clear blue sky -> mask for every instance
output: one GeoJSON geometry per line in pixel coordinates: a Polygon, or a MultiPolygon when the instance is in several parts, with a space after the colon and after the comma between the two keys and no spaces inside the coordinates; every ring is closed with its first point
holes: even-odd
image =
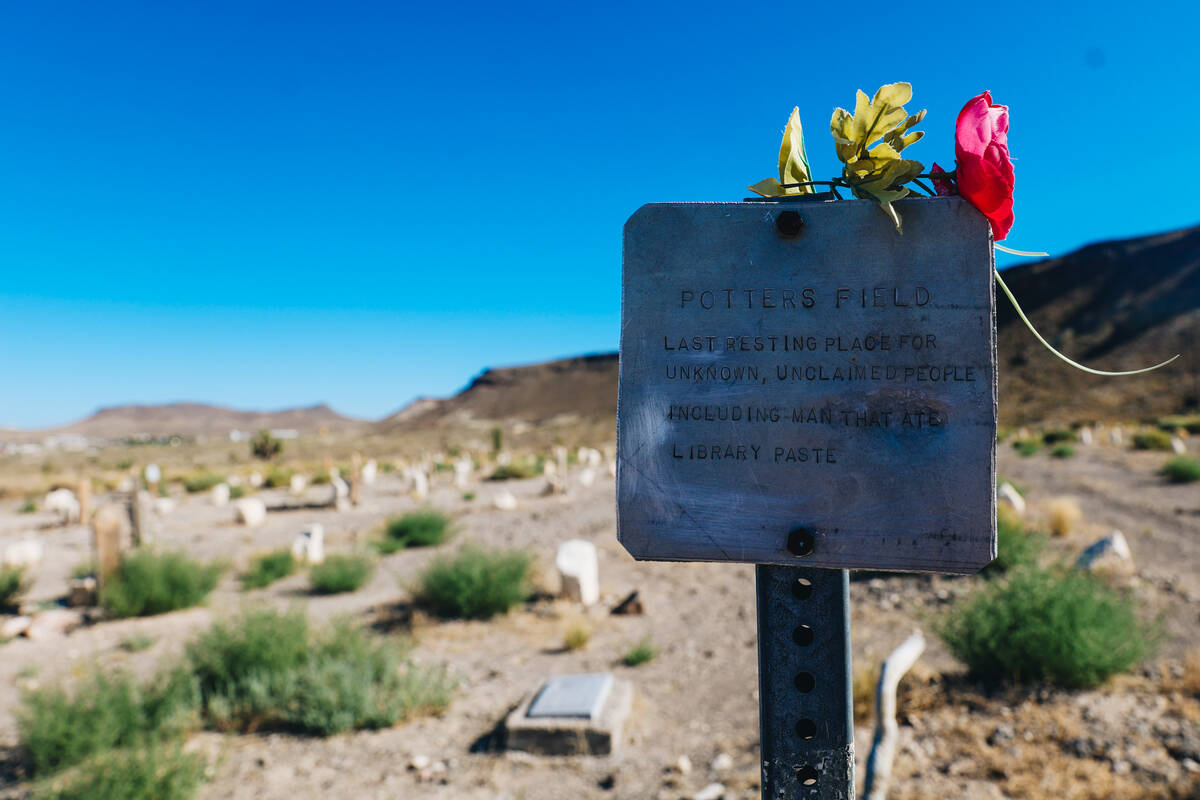
{"type": "Polygon", "coordinates": [[[1194,175],[1200,14],[1195,2],[872,4],[857,11],[842,3],[342,3],[17,2],[0,13],[0,426],[42,427],[78,419],[100,406],[129,402],[206,401],[246,408],[277,408],[325,401],[351,416],[380,417],[419,395],[452,393],[480,369],[617,347],[621,225],[644,201],[741,199],[745,185],[773,174],[780,132],[792,105],[800,105],[816,175],[838,172],[827,125],[834,106],[852,104],[855,90],[906,79],[916,87],[912,109],[927,107],[926,136],[911,156],[950,165],[954,117],[965,100],[986,88],[1012,109],[1011,151],[1017,157],[1016,224],[1007,244],[1059,254],[1091,241],[1165,230],[1200,222],[1194,175]]]}

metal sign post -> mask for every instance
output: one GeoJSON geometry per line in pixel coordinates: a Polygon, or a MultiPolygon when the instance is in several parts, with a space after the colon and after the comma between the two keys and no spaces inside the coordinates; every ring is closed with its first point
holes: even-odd
{"type": "Polygon", "coordinates": [[[854,796],[848,585],[848,569],[972,573],[995,556],[996,369],[991,237],[986,220],[958,197],[899,201],[906,229],[902,236],[872,202],[651,203],[625,224],[621,356],[618,408],[618,539],[636,559],[746,562],[757,564],[762,796],[774,800],[848,800],[854,796]]]}

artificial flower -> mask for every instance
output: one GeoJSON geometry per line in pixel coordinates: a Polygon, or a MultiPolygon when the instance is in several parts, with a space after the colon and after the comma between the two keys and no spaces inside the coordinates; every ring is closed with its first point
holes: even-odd
{"type": "Polygon", "coordinates": [[[966,103],[957,118],[955,140],[957,182],[960,194],[979,210],[990,221],[994,240],[1001,241],[1005,239],[1014,222],[1013,206],[1014,172],[1007,145],[1008,119],[1008,106],[993,104],[990,91],[985,91],[966,103]]]}

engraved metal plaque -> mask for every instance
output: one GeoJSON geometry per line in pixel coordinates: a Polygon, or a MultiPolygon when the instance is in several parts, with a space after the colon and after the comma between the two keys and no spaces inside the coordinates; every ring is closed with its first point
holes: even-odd
{"type": "Polygon", "coordinates": [[[649,204],[638,210],[625,225],[618,432],[618,538],[638,559],[754,562],[817,567],[967,573],[979,570],[995,556],[996,367],[991,235],[984,217],[958,197],[899,201],[904,235],[872,201],[649,204]]]}

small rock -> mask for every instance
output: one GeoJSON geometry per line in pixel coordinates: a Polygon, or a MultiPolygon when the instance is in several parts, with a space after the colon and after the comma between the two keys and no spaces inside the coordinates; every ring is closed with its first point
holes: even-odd
{"type": "Polygon", "coordinates": [[[710,769],[715,772],[724,772],[733,768],[734,764],[733,758],[729,754],[721,752],[717,755],[710,764],[710,769]]]}
{"type": "Polygon", "coordinates": [[[721,800],[725,795],[725,787],[722,783],[713,782],[702,789],[693,796],[693,800],[721,800]]]}
{"type": "Polygon", "coordinates": [[[1112,763],[1112,770],[1115,775],[1124,775],[1129,774],[1132,770],[1132,764],[1128,760],[1118,759],[1112,763]]]}
{"type": "Polygon", "coordinates": [[[166,516],[174,512],[176,508],[176,502],[173,498],[167,497],[159,497],[154,499],[153,504],[153,509],[156,514],[160,516],[166,516]]]}
{"type": "Polygon", "coordinates": [[[515,496],[510,492],[505,490],[497,493],[493,499],[493,504],[496,509],[501,510],[512,510],[516,509],[518,504],[515,496]]]}
{"type": "Polygon", "coordinates": [[[612,614],[617,615],[641,615],[645,613],[644,606],[640,599],[638,590],[634,590],[612,609],[612,614]]]}
{"type": "Polygon", "coordinates": [[[1010,742],[1015,738],[1016,734],[1014,727],[1010,724],[1005,723],[997,726],[987,738],[987,743],[991,746],[998,746],[1010,742]]]}
{"type": "Polygon", "coordinates": [[[32,617],[25,615],[7,618],[0,625],[0,640],[14,638],[25,633],[32,622],[32,617]]]}
{"type": "Polygon", "coordinates": [[[1180,763],[1184,770],[1191,773],[1200,773],[1200,763],[1188,757],[1184,757],[1180,763]]]}
{"type": "Polygon", "coordinates": [[[432,762],[431,758],[425,755],[414,755],[411,759],[407,769],[412,770],[422,770],[428,767],[432,762]]]}
{"type": "Polygon", "coordinates": [[[674,765],[675,770],[684,775],[689,774],[692,770],[692,763],[689,757],[685,754],[679,756],[674,765]]]}
{"type": "Polygon", "coordinates": [[[1115,530],[1110,536],[1100,540],[1087,548],[1078,558],[1077,567],[1095,572],[1105,572],[1121,575],[1131,575],[1135,570],[1131,552],[1127,542],[1121,531],[1115,530]]]}

